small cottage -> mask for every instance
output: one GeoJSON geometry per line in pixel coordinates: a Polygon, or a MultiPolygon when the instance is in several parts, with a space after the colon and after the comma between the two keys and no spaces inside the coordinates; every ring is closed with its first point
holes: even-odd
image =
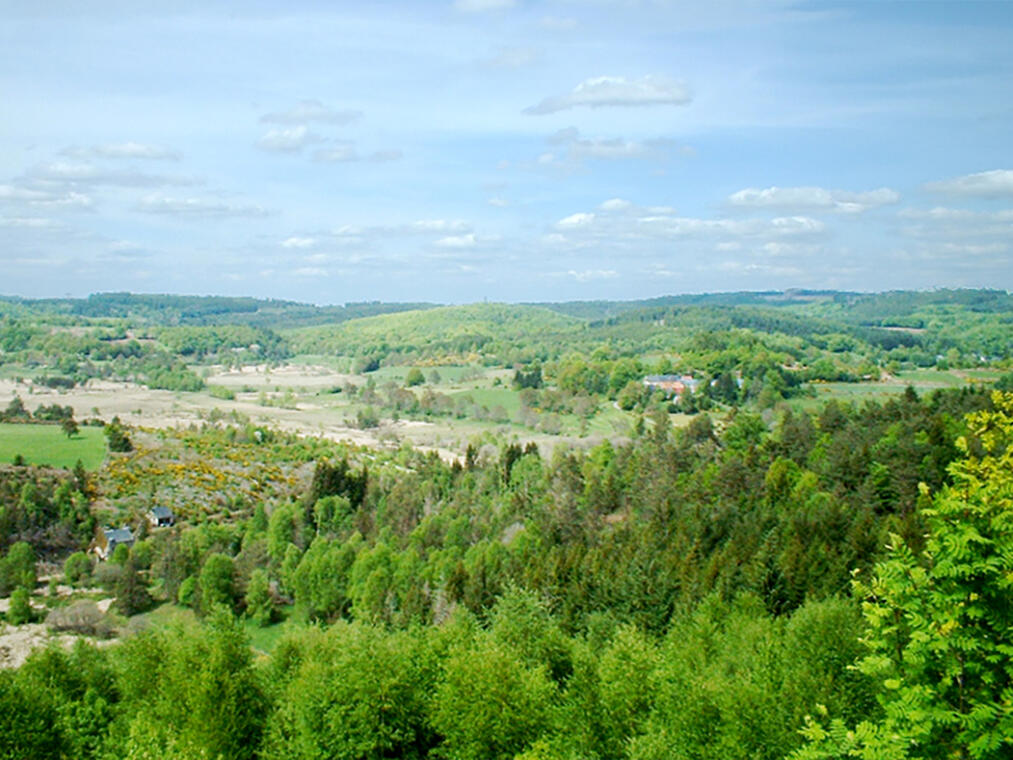
{"type": "Polygon", "coordinates": [[[172,527],[175,523],[175,516],[171,509],[163,506],[157,506],[149,510],[147,514],[149,525],[153,528],[172,527]]]}
{"type": "Polygon", "coordinates": [[[98,531],[93,546],[93,551],[99,559],[104,561],[110,558],[118,545],[122,544],[127,546],[128,548],[133,546],[135,540],[132,532],[127,526],[119,528],[104,528],[98,531]]]}

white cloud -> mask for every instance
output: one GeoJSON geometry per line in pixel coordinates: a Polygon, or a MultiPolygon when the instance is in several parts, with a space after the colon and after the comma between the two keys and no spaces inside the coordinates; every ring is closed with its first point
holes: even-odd
{"type": "Polygon", "coordinates": [[[303,277],[324,277],[328,276],[328,271],[319,267],[302,267],[294,270],[293,272],[296,276],[303,277]]]}
{"type": "Polygon", "coordinates": [[[476,244],[476,237],[472,232],[464,235],[448,236],[437,240],[434,245],[441,248],[456,249],[460,249],[473,248],[476,244]]]}
{"type": "Polygon", "coordinates": [[[618,272],[614,270],[590,269],[579,271],[570,269],[567,273],[568,276],[572,277],[579,282],[586,282],[591,280],[606,279],[611,279],[618,276],[618,272]]]}
{"type": "Polygon", "coordinates": [[[458,10],[464,12],[483,12],[510,9],[516,5],[516,0],[455,0],[454,7],[458,10]]]}
{"type": "Polygon", "coordinates": [[[176,198],[161,196],[146,196],[138,205],[137,210],[144,213],[196,218],[259,217],[267,216],[269,212],[260,206],[236,205],[214,200],[198,198],[176,198]]]}
{"type": "Polygon", "coordinates": [[[495,56],[485,61],[485,65],[493,68],[516,69],[531,65],[540,60],[541,54],[538,49],[531,47],[506,47],[498,50],[495,56]]]}
{"type": "Polygon", "coordinates": [[[333,148],[321,149],[314,152],[312,157],[314,162],[325,163],[353,162],[359,160],[359,156],[354,146],[350,144],[345,144],[333,148]]]}
{"type": "Polygon", "coordinates": [[[1013,196],[1013,170],[1005,169],[1000,169],[965,175],[952,179],[928,183],[924,187],[930,191],[954,195],[992,198],[1013,196]]]}
{"type": "Polygon", "coordinates": [[[58,191],[42,190],[12,185],[0,185],[0,203],[6,203],[30,206],[76,209],[82,210],[89,209],[93,206],[93,200],[87,195],[74,191],[58,191]]]}
{"type": "Polygon", "coordinates": [[[596,216],[592,213],[576,213],[558,221],[555,226],[560,229],[571,229],[588,227],[594,223],[596,216]]]}
{"type": "Polygon", "coordinates": [[[42,229],[54,229],[62,227],[61,223],[53,219],[34,217],[13,217],[11,218],[0,218],[0,226],[4,227],[19,228],[42,229]]]}
{"type": "Polygon", "coordinates": [[[87,162],[71,161],[53,161],[37,164],[26,172],[26,178],[31,182],[62,183],[69,185],[110,186],[131,187],[184,186],[202,184],[201,180],[191,177],[168,175],[149,174],[129,169],[111,169],[87,162]]]}
{"type": "Polygon", "coordinates": [[[585,80],[576,86],[571,93],[547,97],[537,104],[524,109],[523,113],[531,115],[544,115],[580,106],[595,108],[602,107],[622,107],[664,105],[683,105],[690,102],[691,94],[684,83],[663,77],[649,76],[638,79],[628,79],[624,77],[603,76],[585,80]]]}
{"type": "Polygon", "coordinates": [[[177,161],[182,158],[182,154],[178,151],[162,146],[151,145],[128,141],[128,142],[97,145],[86,148],[72,146],[64,149],[60,153],[65,156],[80,159],[92,157],[115,159],[168,160],[177,161]]]}
{"type": "Polygon", "coordinates": [[[323,138],[309,131],[305,125],[288,128],[271,129],[257,141],[256,146],[263,150],[275,152],[298,152],[308,145],[322,142],[323,138]]]}
{"type": "Polygon", "coordinates": [[[501,208],[507,207],[509,203],[505,198],[497,196],[488,199],[487,203],[491,206],[501,208]]]}
{"type": "Polygon", "coordinates": [[[601,213],[579,212],[558,221],[554,226],[557,231],[570,233],[569,244],[578,244],[582,241],[598,244],[633,244],[644,239],[671,240],[690,238],[715,238],[717,243],[747,241],[752,245],[761,245],[766,241],[805,240],[823,235],[826,230],[824,222],[804,215],[778,217],[767,219],[707,219],[677,216],[674,209],[667,207],[642,208],[621,199],[614,199],[599,206],[601,213]]]}
{"type": "Polygon", "coordinates": [[[306,237],[292,236],[281,242],[281,246],[288,249],[303,249],[312,247],[317,243],[316,239],[311,237],[306,237]]]}
{"type": "Polygon", "coordinates": [[[607,200],[600,204],[599,208],[604,211],[626,211],[633,207],[633,205],[630,201],[618,198],[612,198],[614,199],[607,200]]]}
{"type": "Polygon", "coordinates": [[[561,168],[576,168],[586,160],[662,160],[667,158],[676,145],[673,141],[663,138],[655,138],[642,141],[629,140],[622,138],[581,137],[579,130],[572,126],[557,131],[548,137],[547,142],[551,145],[565,147],[565,161],[555,153],[550,152],[540,155],[536,163],[561,168]]]}
{"type": "Polygon", "coordinates": [[[902,228],[903,233],[912,237],[939,239],[950,238],[1013,237],[1013,209],[1003,209],[995,211],[976,211],[943,207],[936,207],[931,209],[905,209],[898,214],[901,218],[914,220],[915,224],[902,228]]]}
{"type": "Polygon", "coordinates": [[[420,220],[410,223],[407,227],[408,231],[417,232],[447,233],[454,232],[466,232],[470,230],[470,226],[467,222],[460,220],[431,219],[429,220],[420,220]]]}
{"type": "Polygon", "coordinates": [[[747,188],[730,195],[727,201],[735,206],[754,208],[821,209],[845,213],[857,213],[880,206],[897,203],[900,199],[900,195],[892,189],[884,188],[860,192],[827,189],[813,186],[791,187],[778,187],[774,186],[765,189],[747,188]]]}
{"type": "Polygon", "coordinates": [[[334,110],[326,106],[318,100],[309,99],[301,101],[289,110],[285,111],[269,113],[262,116],[260,121],[264,123],[271,123],[287,125],[304,125],[310,122],[317,122],[341,125],[347,124],[361,117],[363,112],[356,110],[334,110]]]}

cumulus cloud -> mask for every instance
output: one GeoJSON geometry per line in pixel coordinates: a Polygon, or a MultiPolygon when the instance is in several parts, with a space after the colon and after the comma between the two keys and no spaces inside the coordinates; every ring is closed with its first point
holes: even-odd
{"type": "Polygon", "coordinates": [[[626,211],[633,207],[633,205],[630,201],[618,198],[614,198],[605,201],[600,204],[599,208],[604,211],[626,211]]]}
{"type": "Polygon", "coordinates": [[[1013,197],[1013,170],[1007,169],[1000,169],[965,175],[947,180],[928,183],[924,186],[927,190],[951,195],[988,198],[1013,197]]]}
{"type": "Polygon", "coordinates": [[[566,274],[579,282],[586,282],[591,280],[610,279],[614,278],[618,276],[618,272],[614,270],[594,269],[589,269],[577,271],[571,269],[566,274]]]}
{"type": "Polygon", "coordinates": [[[443,237],[435,242],[434,245],[441,248],[454,249],[462,249],[473,248],[476,244],[476,237],[474,233],[443,237]]]}
{"type": "Polygon", "coordinates": [[[164,160],[179,161],[183,155],[178,151],[162,146],[152,145],[129,141],[128,142],[97,145],[86,148],[72,146],[60,151],[62,155],[74,158],[83,158],[94,157],[110,159],[164,160]]]}
{"type": "Polygon", "coordinates": [[[565,169],[579,168],[586,160],[614,161],[623,160],[666,160],[677,145],[675,142],[666,138],[654,138],[640,141],[621,138],[582,137],[578,129],[571,126],[557,131],[545,139],[549,144],[562,150],[558,153],[548,152],[541,154],[535,162],[539,165],[565,169]]]}
{"type": "Polygon", "coordinates": [[[257,147],[265,151],[294,153],[300,151],[306,146],[323,142],[323,138],[312,132],[304,125],[287,128],[271,129],[256,142],[257,147]]]}
{"type": "Polygon", "coordinates": [[[302,249],[309,248],[315,245],[317,241],[315,238],[309,237],[292,236],[281,242],[281,247],[289,249],[302,249]]]}
{"type": "Polygon", "coordinates": [[[791,187],[780,187],[774,186],[765,189],[747,188],[732,194],[728,199],[730,204],[741,207],[760,208],[803,209],[826,210],[845,213],[859,213],[875,207],[897,203],[901,196],[894,190],[887,188],[858,192],[826,189],[813,186],[791,187]]]}
{"type": "Polygon", "coordinates": [[[583,212],[573,214],[562,219],[556,223],[556,227],[560,229],[566,229],[585,228],[591,226],[595,220],[595,214],[591,213],[584,213],[583,212]]]}
{"type": "Polygon", "coordinates": [[[0,203],[15,205],[84,210],[90,210],[94,204],[91,196],[72,190],[62,190],[38,189],[6,184],[0,186],[0,203]]]}
{"type": "Polygon", "coordinates": [[[1013,209],[1005,209],[993,211],[977,211],[944,207],[937,207],[930,209],[906,209],[898,213],[900,217],[914,222],[902,228],[903,234],[914,237],[938,239],[950,238],[1013,237],[1013,209]]]}
{"type": "Polygon", "coordinates": [[[61,223],[52,219],[36,217],[12,217],[10,218],[0,218],[0,227],[38,229],[55,229],[63,227],[61,223]]]}
{"type": "Polygon", "coordinates": [[[463,12],[476,13],[501,10],[509,9],[516,5],[516,0],[455,0],[454,7],[458,10],[463,12]]]}
{"type": "Polygon", "coordinates": [[[418,220],[407,225],[404,229],[411,232],[444,233],[456,233],[467,232],[470,230],[470,226],[466,221],[460,220],[429,219],[427,220],[418,220]]]}
{"type": "Polygon", "coordinates": [[[766,241],[807,240],[822,236],[827,229],[822,221],[803,215],[782,216],[766,219],[761,218],[743,219],[708,219],[678,216],[674,209],[662,206],[643,208],[622,199],[612,199],[599,205],[598,212],[579,212],[559,220],[553,226],[557,234],[564,233],[562,240],[557,238],[554,242],[572,244],[591,241],[601,244],[617,243],[648,239],[669,240],[688,238],[711,238],[718,242],[749,242],[754,245],[761,245],[766,241]]]}
{"type": "Polygon", "coordinates": [[[70,185],[135,187],[182,186],[202,184],[201,180],[191,177],[172,175],[151,174],[130,169],[112,169],[88,162],[74,161],[52,161],[38,164],[27,171],[25,177],[30,182],[40,182],[70,185]]]}
{"type": "Polygon", "coordinates": [[[287,111],[274,112],[263,115],[260,119],[261,122],[285,125],[305,125],[311,122],[317,122],[340,125],[348,124],[362,116],[362,112],[357,110],[335,110],[328,107],[318,100],[309,99],[301,101],[287,111]]]}
{"type": "Polygon", "coordinates": [[[250,205],[238,205],[216,200],[200,198],[179,198],[151,195],[142,199],[137,207],[138,211],[145,213],[190,218],[217,218],[242,217],[251,218],[268,216],[269,212],[260,206],[250,205]]]}
{"type": "Polygon", "coordinates": [[[690,102],[692,96],[684,83],[664,77],[648,76],[639,79],[611,76],[588,78],[576,86],[571,93],[547,97],[537,104],[524,109],[523,113],[531,115],[544,115],[581,106],[594,108],[605,107],[623,107],[665,105],[683,105],[690,102]]]}
{"type": "Polygon", "coordinates": [[[403,156],[403,152],[397,149],[379,150],[371,153],[364,157],[360,155],[353,143],[344,143],[335,147],[319,149],[313,153],[312,160],[318,163],[345,163],[361,161],[366,161],[372,163],[385,163],[400,160],[403,156]]]}

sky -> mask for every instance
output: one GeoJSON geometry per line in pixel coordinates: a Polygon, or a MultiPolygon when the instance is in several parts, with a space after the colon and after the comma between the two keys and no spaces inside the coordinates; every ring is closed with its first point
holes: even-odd
{"type": "Polygon", "coordinates": [[[328,304],[371,300],[444,302],[633,299],[680,293],[805,288],[869,291],[1013,285],[1013,2],[844,2],[605,0],[430,0],[356,2],[169,0],[0,0],[0,293],[30,297],[80,296],[106,291],[246,295],[328,304]]]}

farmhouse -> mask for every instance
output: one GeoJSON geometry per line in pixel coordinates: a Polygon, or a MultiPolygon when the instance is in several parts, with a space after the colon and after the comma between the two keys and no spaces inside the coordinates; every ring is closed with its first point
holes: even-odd
{"type": "Polygon", "coordinates": [[[97,557],[101,560],[107,560],[113,553],[116,547],[121,544],[126,545],[129,549],[134,543],[134,537],[132,532],[127,526],[119,528],[103,528],[97,532],[92,548],[97,557]]]}
{"type": "Polygon", "coordinates": [[[150,526],[154,528],[169,527],[175,525],[175,516],[171,509],[163,506],[156,506],[147,512],[147,518],[150,526]]]}
{"type": "Polygon", "coordinates": [[[690,375],[680,375],[668,374],[666,375],[648,375],[643,380],[643,385],[652,390],[662,390],[666,396],[677,400],[686,389],[693,393],[700,381],[690,375]]]}

